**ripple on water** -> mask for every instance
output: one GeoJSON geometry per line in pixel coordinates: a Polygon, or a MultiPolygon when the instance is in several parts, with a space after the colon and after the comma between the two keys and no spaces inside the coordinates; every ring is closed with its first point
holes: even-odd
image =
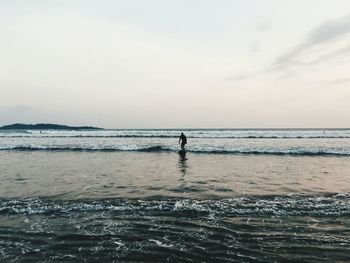
{"type": "Polygon", "coordinates": [[[25,199],[1,199],[0,218],[2,223],[0,229],[0,252],[4,260],[11,261],[19,257],[25,261],[46,260],[57,260],[81,262],[86,261],[150,261],[154,262],[203,261],[273,262],[278,262],[297,257],[302,261],[318,261],[326,259],[332,261],[348,261],[350,243],[347,229],[350,229],[350,196],[346,194],[335,194],[326,196],[249,196],[227,199],[183,199],[175,198],[91,200],[61,201],[37,198],[25,199]]]}

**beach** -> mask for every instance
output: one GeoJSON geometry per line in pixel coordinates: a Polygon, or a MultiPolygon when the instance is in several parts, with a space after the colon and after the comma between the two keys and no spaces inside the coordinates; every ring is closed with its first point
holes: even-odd
{"type": "Polygon", "coordinates": [[[199,262],[319,262],[323,261],[346,262],[350,260],[350,176],[350,129],[280,130],[265,130],[203,129],[183,130],[189,140],[185,153],[179,152],[178,137],[182,131],[176,130],[136,130],[73,131],[12,131],[0,132],[0,203],[0,254],[3,262],[199,262]]]}

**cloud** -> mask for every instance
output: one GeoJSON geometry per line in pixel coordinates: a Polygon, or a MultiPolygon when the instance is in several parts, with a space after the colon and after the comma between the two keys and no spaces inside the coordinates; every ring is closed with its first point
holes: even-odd
{"type": "Polygon", "coordinates": [[[343,84],[348,83],[350,82],[350,78],[337,78],[339,79],[332,80],[327,83],[334,85],[339,85],[343,84]]]}
{"type": "MultiPolygon", "coordinates": [[[[316,46],[328,44],[342,37],[350,32],[350,15],[332,20],[328,20],[322,23],[309,33],[305,40],[290,51],[278,57],[273,66],[282,67],[301,64],[301,58],[305,52],[316,46]]],[[[334,55],[338,55],[343,51],[347,52],[348,48],[334,53],[334,55]]],[[[332,58],[332,55],[327,57],[332,58]]]]}
{"type": "MultiPolygon", "coordinates": [[[[339,18],[325,21],[309,32],[303,41],[289,51],[281,55],[271,64],[257,71],[226,78],[226,81],[241,81],[261,75],[278,72],[285,71],[279,78],[291,77],[297,73],[296,67],[310,66],[323,63],[332,60],[342,58],[346,55],[350,54],[350,44],[344,37],[350,33],[350,15],[339,18]]],[[[259,31],[268,30],[270,23],[268,20],[260,24],[258,28],[259,31]]],[[[258,52],[260,48],[259,43],[255,42],[251,47],[251,52],[258,52]]]]}
{"type": "Polygon", "coordinates": [[[251,45],[250,50],[251,52],[256,53],[260,52],[261,51],[261,47],[260,42],[256,41],[251,45]]]}
{"type": "Polygon", "coordinates": [[[256,29],[259,32],[269,31],[272,27],[272,23],[270,19],[266,19],[258,25],[256,29]]]}
{"type": "Polygon", "coordinates": [[[313,65],[311,64],[318,64],[323,62],[328,61],[332,59],[338,58],[340,57],[341,59],[345,55],[350,53],[350,45],[347,46],[343,48],[338,49],[335,51],[327,54],[321,55],[316,58],[312,61],[307,64],[313,65]]]}
{"type": "Polygon", "coordinates": [[[227,81],[238,81],[247,79],[249,76],[250,75],[245,74],[239,75],[238,75],[224,79],[227,81]]]}

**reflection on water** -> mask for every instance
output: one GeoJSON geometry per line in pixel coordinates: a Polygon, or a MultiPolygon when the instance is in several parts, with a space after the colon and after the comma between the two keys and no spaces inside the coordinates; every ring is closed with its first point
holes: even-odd
{"type": "Polygon", "coordinates": [[[186,174],[188,166],[187,162],[188,158],[186,156],[186,151],[181,150],[180,152],[179,150],[179,159],[178,164],[179,170],[182,176],[182,181],[184,178],[184,177],[186,174]]]}

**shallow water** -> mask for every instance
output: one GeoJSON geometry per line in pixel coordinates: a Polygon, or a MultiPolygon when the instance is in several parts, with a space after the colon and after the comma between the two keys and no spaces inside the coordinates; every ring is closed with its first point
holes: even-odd
{"type": "Polygon", "coordinates": [[[49,131],[40,133],[36,131],[0,133],[0,262],[214,262],[350,262],[350,175],[350,139],[348,130],[239,130],[198,130],[185,132],[189,138],[188,153],[179,155],[176,135],[179,131],[169,130],[118,130],[114,131],[73,132],[49,131]]]}
{"type": "Polygon", "coordinates": [[[2,197],[17,198],[38,196],[65,199],[80,199],[93,198],[97,199],[114,198],[146,198],[154,196],[167,197],[196,198],[213,198],[236,197],[247,195],[313,195],[335,193],[345,193],[349,191],[350,181],[350,165],[349,158],[331,157],[293,156],[247,155],[220,155],[198,154],[189,152],[185,156],[177,153],[110,152],[22,152],[13,151],[9,152],[0,152],[1,181],[0,190],[2,197]]]}
{"type": "Polygon", "coordinates": [[[58,261],[88,262],[95,261],[140,261],[144,262],[213,261],[261,262],[288,261],[318,262],[328,260],[332,262],[349,261],[349,230],[350,224],[349,215],[349,196],[336,195],[321,198],[309,197],[289,197],[279,196],[238,198],[215,200],[174,199],[158,200],[116,200],[54,201],[37,198],[33,199],[2,201],[0,236],[2,240],[0,253],[7,262],[21,258],[25,262],[37,260],[41,262],[58,261]]]}

